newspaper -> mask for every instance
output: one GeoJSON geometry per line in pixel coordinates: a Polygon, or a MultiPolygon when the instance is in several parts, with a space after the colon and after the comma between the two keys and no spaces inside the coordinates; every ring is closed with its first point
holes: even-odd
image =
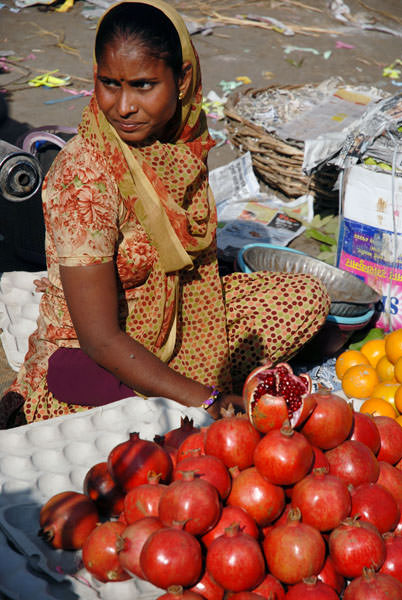
{"type": "Polygon", "coordinates": [[[306,140],[304,154],[303,170],[308,176],[329,162],[341,168],[348,168],[371,156],[374,151],[374,158],[377,152],[378,159],[396,167],[399,163],[399,174],[402,175],[401,167],[402,135],[398,130],[402,124],[402,92],[369,106],[362,116],[343,131],[338,133],[330,133],[306,140]]]}
{"type": "Polygon", "coordinates": [[[235,259],[239,249],[248,244],[258,242],[268,243],[280,246],[287,246],[291,241],[305,230],[303,220],[310,221],[313,217],[313,198],[309,196],[304,196],[292,202],[284,202],[273,193],[261,193],[259,184],[252,167],[251,153],[246,154],[226,165],[210,172],[209,182],[216,201],[219,225],[217,233],[218,254],[223,258],[229,260],[235,259]]]}

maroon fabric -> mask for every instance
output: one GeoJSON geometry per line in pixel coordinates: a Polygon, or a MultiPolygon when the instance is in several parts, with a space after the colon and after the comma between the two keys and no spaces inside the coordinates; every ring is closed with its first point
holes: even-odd
{"type": "Polygon", "coordinates": [[[68,348],[59,348],[50,357],[48,363],[47,383],[48,389],[57,400],[65,403],[86,406],[101,406],[135,395],[134,391],[119,380],[112,374],[100,366],[80,349],[68,348]]]}

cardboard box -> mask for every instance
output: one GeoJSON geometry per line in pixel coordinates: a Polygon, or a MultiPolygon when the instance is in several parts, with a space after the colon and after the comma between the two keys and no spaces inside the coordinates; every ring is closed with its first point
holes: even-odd
{"type": "Polygon", "coordinates": [[[345,172],[344,177],[342,211],[338,250],[337,266],[354,274],[382,295],[381,313],[376,325],[387,331],[402,328],[402,178],[385,173],[372,171],[358,164],[345,172]]]}

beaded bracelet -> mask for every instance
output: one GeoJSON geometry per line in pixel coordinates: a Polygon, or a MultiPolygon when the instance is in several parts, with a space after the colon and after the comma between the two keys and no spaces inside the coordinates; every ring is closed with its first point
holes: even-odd
{"type": "Polygon", "coordinates": [[[211,393],[209,397],[201,404],[201,408],[205,409],[206,410],[213,404],[222,397],[222,392],[221,392],[214,386],[209,386],[211,391],[211,393]]]}

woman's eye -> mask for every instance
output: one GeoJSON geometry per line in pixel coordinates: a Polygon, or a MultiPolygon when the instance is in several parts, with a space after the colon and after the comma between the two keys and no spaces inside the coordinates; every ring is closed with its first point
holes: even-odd
{"type": "Polygon", "coordinates": [[[132,87],[134,87],[143,90],[147,90],[152,89],[153,85],[153,83],[148,81],[137,81],[132,83],[132,87]]]}
{"type": "Polygon", "coordinates": [[[104,78],[100,78],[101,83],[105,86],[108,87],[118,87],[119,85],[119,83],[117,81],[109,79],[104,78]]]}

